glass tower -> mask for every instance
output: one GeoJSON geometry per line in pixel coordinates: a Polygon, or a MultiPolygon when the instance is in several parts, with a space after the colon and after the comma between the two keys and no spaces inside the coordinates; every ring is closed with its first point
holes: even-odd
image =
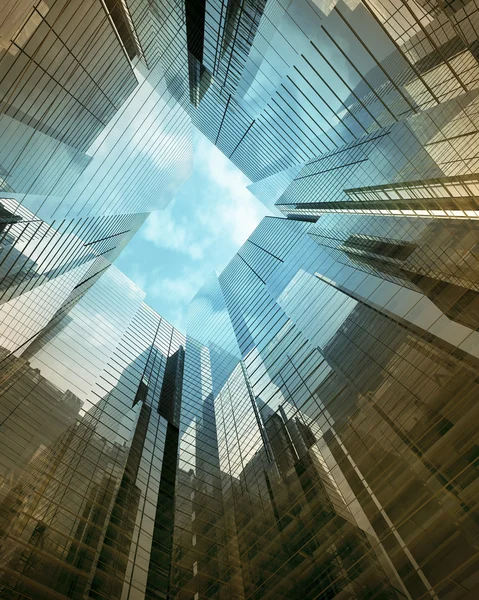
{"type": "MultiPolygon", "coordinates": [[[[195,424],[185,428],[184,439],[202,431],[210,448],[207,463],[197,449],[192,474],[194,485],[203,489],[203,476],[212,477],[207,495],[220,498],[220,508],[211,515],[213,501],[201,502],[203,520],[195,528],[181,515],[176,515],[181,559],[173,557],[179,580],[173,597],[186,598],[197,592],[198,597],[327,598],[348,594],[353,598],[464,597],[475,567],[474,507],[467,502],[475,470],[474,414],[477,395],[477,321],[473,325],[475,292],[454,281],[433,250],[454,231],[455,221],[421,219],[414,238],[396,235],[396,242],[386,238],[386,223],[381,223],[376,238],[338,226],[342,241],[331,240],[318,224],[267,216],[213,285],[210,281],[195,298],[190,309],[189,331],[202,333],[202,359],[188,358],[188,348],[198,343],[186,340],[185,384],[190,375],[197,394],[195,424]],[[416,266],[395,271],[384,265],[408,263],[416,266]],[[185,555],[191,557],[184,574],[185,555]]],[[[470,226],[470,242],[477,245],[478,229],[470,226]]],[[[178,497],[182,479],[180,442],[178,497]]],[[[199,516],[191,506],[193,525],[199,516]]]]}
{"type": "Polygon", "coordinates": [[[191,171],[191,118],[168,90],[166,75],[173,64],[161,64],[146,48],[155,43],[147,32],[135,29],[133,17],[137,10],[123,2],[59,0],[39,4],[28,0],[8,1],[1,16],[0,93],[0,246],[0,311],[2,346],[11,351],[23,352],[34,339],[61,318],[106,271],[150,213],[166,206],[191,171]]]}
{"type": "Polygon", "coordinates": [[[293,0],[6,0],[0,20],[0,596],[9,600],[85,599],[472,600],[479,596],[478,512],[479,210],[477,89],[479,81],[479,8],[474,0],[293,0]],[[164,208],[191,172],[191,126],[197,127],[251,179],[251,190],[271,211],[220,274],[212,274],[189,305],[187,332],[180,333],[144,302],[145,294],[111,264],[152,211],[164,208]]]}

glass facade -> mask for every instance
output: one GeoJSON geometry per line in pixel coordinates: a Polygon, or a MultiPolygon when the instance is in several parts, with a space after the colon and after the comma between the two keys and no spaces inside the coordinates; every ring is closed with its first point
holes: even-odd
{"type": "Polygon", "coordinates": [[[174,479],[185,338],[144,303],[144,293],[111,265],[151,211],[164,208],[190,173],[192,155],[191,118],[169,88],[169,75],[177,60],[159,62],[159,44],[149,28],[141,28],[141,13],[151,12],[148,4],[96,0],[6,1],[0,12],[0,546],[0,597],[5,598],[139,598],[155,592],[168,578],[171,547],[165,551],[164,532],[173,529],[174,479]]]}
{"type": "Polygon", "coordinates": [[[472,0],[313,0],[163,0],[6,0],[0,27],[0,596],[9,600],[115,599],[434,600],[472,600],[479,596],[478,512],[479,218],[477,161],[478,5],[472,0]],[[277,215],[265,218],[221,273],[210,276],[189,305],[187,332],[181,334],[144,302],[145,294],[111,264],[153,210],[164,208],[191,170],[191,125],[196,126],[253,181],[249,189],[277,215]]]}
{"type": "MultiPolygon", "coordinates": [[[[183,405],[185,429],[177,476],[176,553],[173,557],[173,597],[316,598],[350,597],[355,598],[467,598],[474,589],[477,570],[474,488],[477,458],[475,451],[478,339],[473,296],[447,273],[447,256],[441,265],[441,239],[452,237],[455,221],[423,221],[400,237],[395,229],[396,242],[385,242],[386,223],[376,223],[384,237],[373,239],[347,222],[356,235],[354,244],[341,216],[337,245],[332,247],[319,223],[266,217],[214,284],[209,281],[192,302],[188,330],[202,338],[186,341],[185,386],[183,405]],[[414,262],[417,279],[399,269],[392,273],[380,263],[363,262],[364,241],[387,262],[414,262]],[[421,282],[432,281],[442,291],[421,290],[421,282]],[[186,409],[186,402],[194,393],[194,409],[186,409]]],[[[469,250],[478,243],[477,229],[470,227],[469,250]]]]}
{"type": "Polygon", "coordinates": [[[4,598],[83,598],[85,594],[99,598],[120,598],[125,590],[132,595],[144,594],[148,585],[156,585],[155,570],[162,574],[161,545],[158,541],[158,531],[166,528],[162,521],[164,506],[173,505],[172,492],[168,485],[168,469],[175,471],[170,452],[175,446],[176,420],[166,409],[178,401],[174,380],[182,374],[174,357],[183,351],[184,337],[142,302],[144,294],[118,271],[111,269],[75,305],[66,316],[34,341],[23,354],[13,354],[2,348],[1,412],[1,547],[0,589],[4,598]]]}
{"type": "Polygon", "coordinates": [[[1,346],[10,351],[24,352],[30,344],[60,320],[102,276],[152,211],[164,208],[190,173],[192,157],[191,119],[169,90],[166,75],[176,62],[162,63],[145,48],[152,43],[146,31],[136,29],[134,23],[138,13],[136,5],[130,9],[126,3],[95,0],[56,0],[40,4],[27,0],[8,1],[1,17],[0,92],[0,295],[1,346]]]}

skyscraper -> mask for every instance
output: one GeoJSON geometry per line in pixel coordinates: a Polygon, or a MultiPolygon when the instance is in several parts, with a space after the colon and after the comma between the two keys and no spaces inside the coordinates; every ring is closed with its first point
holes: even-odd
{"type": "Polygon", "coordinates": [[[54,596],[76,598],[88,594],[94,597],[121,598],[122,590],[131,588],[134,594],[145,590],[148,577],[148,559],[140,563],[140,556],[150,555],[159,517],[155,519],[156,504],[162,499],[172,505],[173,498],[163,480],[170,463],[161,468],[174,442],[175,416],[166,414],[180,392],[172,383],[179,368],[178,356],[184,344],[183,337],[142,302],[144,294],[116,270],[109,270],[69,312],[68,316],[37,338],[19,358],[8,355],[10,369],[2,380],[2,505],[1,514],[2,526],[0,582],[3,597],[15,599],[19,594],[34,598],[54,596]],[[160,413],[156,400],[161,396],[160,413]]]}
{"type": "Polygon", "coordinates": [[[169,65],[160,66],[144,53],[151,40],[135,31],[129,9],[125,3],[80,2],[75,0],[59,0],[38,5],[28,1],[8,2],[1,19],[2,51],[0,58],[1,137],[0,166],[2,205],[9,216],[2,219],[5,243],[1,259],[1,301],[3,346],[11,350],[24,350],[54,319],[58,319],[109,267],[152,210],[163,209],[189,174],[191,166],[191,126],[189,116],[168,91],[165,76],[169,65]]]}
{"type": "MultiPolygon", "coordinates": [[[[267,217],[219,277],[215,293],[211,283],[195,297],[191,308],[191,330],[203,332],[202,377],[196,377],[197,402],[210,407],[207,468],[197,455],[195,482],[204,472],[215,472],[222,512],[216,511],[215,528],[222,527],[222,565],[226,574],[211,570],[210,548],[189,550],[196,567],[191,567],[189,577],[199,597],[216,597],[209,590],[221,590],[232,597],[297,598],[334,597],[345,592],[355,597],[467,597],[470,564],[475,560],[473,507],[465,501],[474,476],[474,426],[478,332],[444,313],[437,301],[379,270],[340,257],[347,249],[330,251],[318,233],[319,223],[267,217]],[[205,396],[206,382],[216,379],[220,391],[205,396]]],[[[359,237],[385,254],[390,250],[383,237],[380,242],[359,237]]],[[[412,256],[409,246],[397,244],[392,258],[401,259],[400,251],[412,256]]],[[[433,231],[440,240],[440,227],[449,235],[448,222],[440,220],[433,231]]],[[[448,277],[434,279],[447,297],[448,277]]],[[[429,274],[436,269],[436,255],[429,253],[429,274]]],[[[198,436],[202,422],[200,409],[193,429],[198,436]]],[[[423,228],[423,253],[431,248],[423,228]]],[[[186,340],[186,377],[190,342],[186,340]]]]}
{"type": "Polygon", "coordinates": [[[13,600],[58,598],[177,599],[393,599],[473,600],[479,595],[478,498],[479,222],[477,151],[478,7],[474,1],[296,1],[54,0],[38,3],[7,0],[0,25],[0,348],[0,596],[13,600]],[[198,128],[253,181],[249,189],[276,214],[263,220],[220,275],[212,274],[190,304],[186,334],[182,334],[144,303],[145,294],[111,264],[153,209],[163,209],[190,172],[192,124],[198,128]]]}

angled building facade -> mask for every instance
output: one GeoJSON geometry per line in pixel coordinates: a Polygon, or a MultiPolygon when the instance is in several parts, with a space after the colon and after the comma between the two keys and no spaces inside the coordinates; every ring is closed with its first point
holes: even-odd
{"type": "Polygon", "coordinates": [[[138,7],[121,2],[58,0],[39,4],[28,0],[8,3],[2,13],[0,63],[0,201],[1,205],[0,308],[2,347],[18,353],[24,352],[33,341],[55,325],[81,297],[106,271],[150,213],[166,206],[190,172],[192,155],[190,117],[167,88],[167,64],[160,65],[150,50],[151,34],[134,26],[138,7]]]}
{"type": "Polygon", "coordinates": [[[64,318],[35,340],[19,358],[2,349],[2,419],[0,585],[3,597],[122,598],[124,593],[143,597],[155,574],[165,566],[161,558],[163,538],[158,542],[158,532],[165,530],[163,510],[173,504],[173,494],[168,484],[178,427],[175,417],[168,409],[179,402],[182,369],[183,336],[142,302],[144,294],[118,271],[112,268],[75,305],[64,318]]]}
{"type": "Polygon", "coordinates": [[[479,229],[477,165],[478,8],[475,2],[322,1],[79,0],[7,1],[0,30],[0,596],[9,600],[97,599],[466,600],[478,598],[478,491],[479,229]],[[220,275],[212,275],[191,302],[185,336],[143,303],[144,294],[111,264],[151,212],[164,207],[189,173],[193,124],[251,179],[251,191],[277,215],[265,218],[220,275]]]}
{"type": "MultiPolygon", "coordinates": [[[[191,307],[191,330],[203,332],[202,376],[196,376],[197,403],[210,407],[208,469],[197,452],[194,479],[198,487],[204,472],[216,472],[216,483],[207,489],[222,500],[212,525],[203,532],[210,545],[200,544],[198,533],[181,538],[181,558],[190,553],[188,592],[173,597],[187,598],[191,592],[206,597],[306,598],[352,597],[473,598],[475,582],[470,566],[476,560],[474,508],[464,500],[472,495],[475,475],[474,408],[478,392],[474,374],[477,367],[477,328],[446,312],[437,299],[378,270],[356,265],[343,250],[330,251],[318,232],[319,225],[290,219],[266,218],[219,277],[215,292],[211,283],[198,294],[191,307]],[[219,391],[200,396],[216,378],[219,391]],[[210,556],[222,556],[221,572],[210,556]],[[456,441],[465,440],[460,451],[456,441]]],[[[429,276],[440,266],[428,243],[427,226],[423,231],[421,252],[428,255],[429,276]]],[[[436,276],[445,297],[458,288],[444,274],[436,276]]],[[[195,427],[189,425],[183,437],[200,432],[205,418],[198,408],[195,427]]],[[[195,345],[187,336],[185,376],[192,367],[188,366],[188,344],[195,345]]],[[[177,515],[177,528],[182,531],[186,518],[177,515]]],[[[436,222],[430,236],[435,242],[439,232],[436,222]]],[[[179,461],[178,483],[184,478],[179,461]]],[[[383,253],[390,249],[381,241],[383,253]]],[[[477,226],[472,234],[477,244],[477,226]]]]}

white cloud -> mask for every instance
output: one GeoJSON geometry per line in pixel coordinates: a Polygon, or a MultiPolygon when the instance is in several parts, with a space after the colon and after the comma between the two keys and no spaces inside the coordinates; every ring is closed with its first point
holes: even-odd
{"type": "Polygon", "coordinates": [[[146,302],[151,305],[164,317],[181,330],[185,332],[187,306],[213,270],[221,271],[252,232],[264,216],[271,213],[245,187],[251,182],[216,147],[200,134],[194,134],[194,173],[167,209],[152,213],[140,231],[139,252],[127,256],[128,274],[147,294],[146,302]],[[137,256],[142,256],[141,263],[137,256]]]}
{"type": "MultiPolygon", "coordinates": [[[[251,181],[238,169],[212,144],[205,138],[197,134],[194,141],[195,151],[194,162],[197,175],[195,181],[202,183],[198,188],[191,188],[190,205],[181,215],[174,200],[165,210],[152,213],[142,230],[143,238],[159,247],[180,252],[197,261],[204,259],[207,251],[215,253],[218,247],[231,253],[247,239],[261,219],[268,211],[249,191],[246,187],[251,181]]],[[[224,262],[224,254],[221,249],[218,254],[219,259],[224,262]]]]}
{"type": "Polygon", "coordinates": [[[163,303],[163,308],[160,314],[181,331],[186,331],[187,306],[198,291],[205,279],[205,271],[190,268],[180,269],[174,277],[170,276],[163,276],[161,270],[157,269],[151,274],[150,283],[146,286],[147,296],[147,301],[154,299],[159,300],[163,303]]]}
{"type": "Polygon", "coordinates": [[[211,222],[211,227],[220,235],[225,236],[238,246],[242,245],[258,224],[264,214],[256,205],[257,201],[248,193],[250,197],[245,197],[240,204],[232,202],[224,202],[219,205],[215,215],[215,220],[211,222]]]}
{"type": "Polygon", "coordinates": [[[243,244],[259,222],[269,212],[249,191],[246,187],[251,181],[236,167],[214,146],[203,137],[196,136],[195,145],[194,166],[200,170],[210,185],[210,194],[215,200],[213,210],[202,210],[197,214],[204,226],[210,229],[217,235],[227,236],[237,245],[243,244]]]}
{"type": "Polygon", "coordinates": [[[173,217],[174,200],[165,210],[152,213],[142,229],[142,235],[146,240],[151,242],[158,247],[177,251],[189,255],[194,261],[203,258],[205,245],[209,244],[207,239],[195,239],[192,229],[188,227],[188,222],[183,219],[173,217]]]}
{"type": "Polygon", "coordinates": [[[148,295],[154,296],[159,298],[164,297],[168,298],[173,303],[187,303],[191,300],[198,290],[203,281],[203,277],[199,277],[193,274],[189,271],[181,271],[177,277],[160,277],[154,282],[149,284],[147,289],[148,295]]]}

